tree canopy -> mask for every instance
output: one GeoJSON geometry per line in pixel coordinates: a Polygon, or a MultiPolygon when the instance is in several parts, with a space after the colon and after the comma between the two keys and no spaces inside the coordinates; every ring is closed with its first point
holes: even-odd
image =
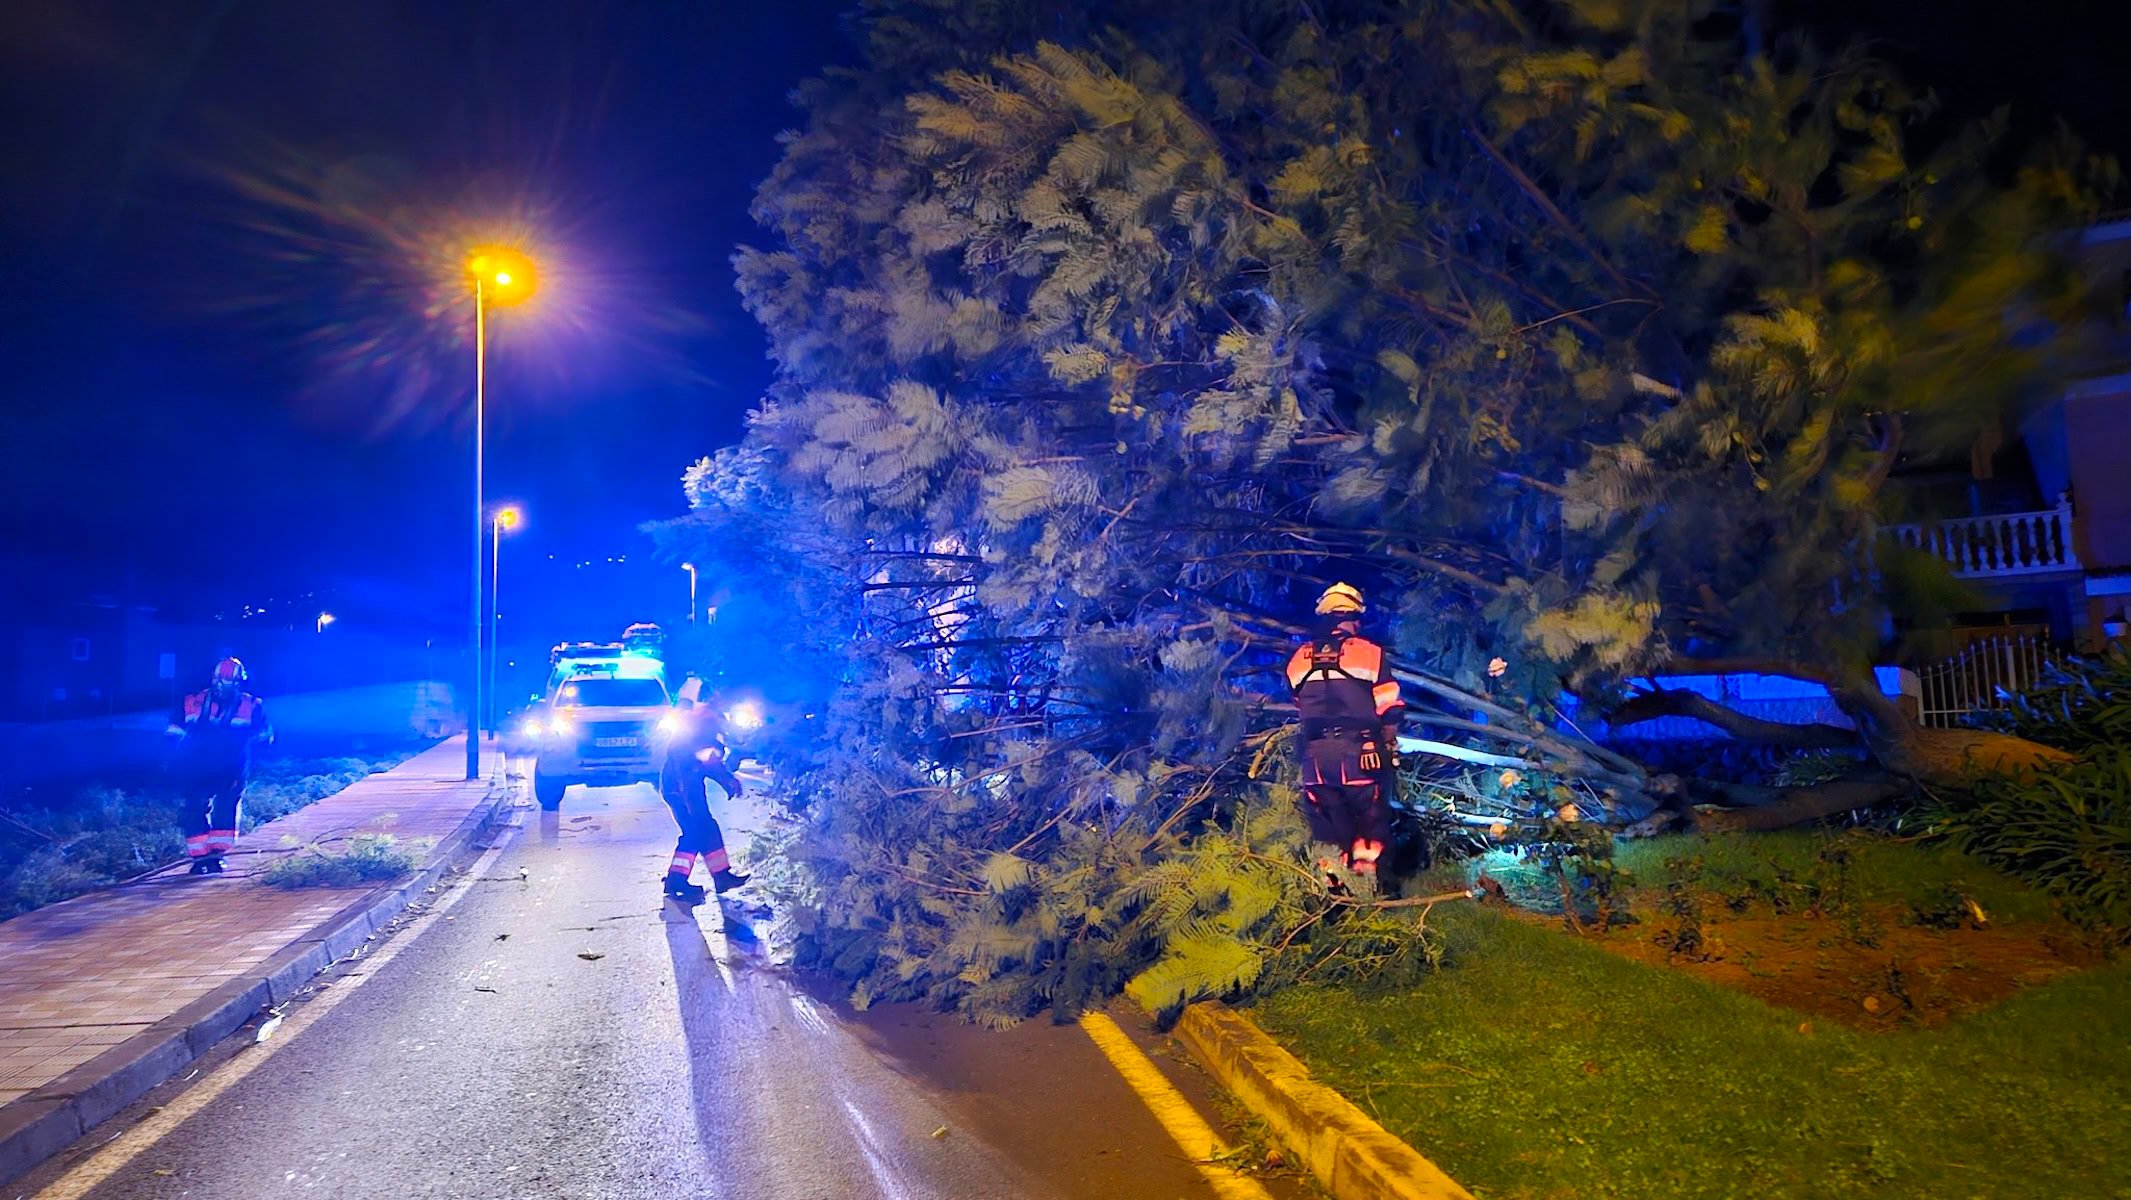
{"type": "MultiPolygon", "coordinates": [[[[690,515],[661,530],[687,556],[727,560],[785,606],[805,655],[836,664],[840,687],[810,741],[779,763],[807,808],[792,855],[815,949],[871,998],[922,995],[1001,1022],[1125,985],[1154,1007],[1252,982],[1323,915],[1299,862],[1277,669],[1310,597],[1335,578],[1362,584],[1435,728],[1538,770],[1483,784],[1500,801],[1577,789],[1600,813],[1642,815],[1664,792],[1637,764],[1580,736],[1556,706],[1564,693],[1610,709],[1633,677],[1685,661],[1762,664],[1831,683],[1868,728],[1895,722],[1861,680],[1888,627],[1890,597],[1929,589],[1936,564],[1902,558],[1877,537],[1898,456],[1920,446],[1961,445],[2052,367],[2033,328],[2069,323],[2080,299],[2046,235],[2082,221],[2105,169],[2063,144],[1992,171],[1993,131],[1932,128],[1930,100],[1866,54],[1759,27],[1717,3],[1635,0],[1070,5],[1009,0],[874,0],[860,16],[867,65],[802,88],[806,120],[756,199],[765,241],[735,256],[745,301],[768,333],[778,378],[742,442],[689,473],[690,515]]],[[[1426,951],[1382,929],[1363,962],[1405,962],[1426,951]]]]}

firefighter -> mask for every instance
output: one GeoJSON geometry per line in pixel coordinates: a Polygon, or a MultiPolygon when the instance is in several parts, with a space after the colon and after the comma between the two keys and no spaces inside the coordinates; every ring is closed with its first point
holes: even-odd
{"type": "Polygon", "coordinates": [[[1374,876],[1390,835],[1390,802],[1395,790],[1396,734],[1404,709],[1398,684],[1391,676],[1382,646],[1360,635],[1360,621],[1366,610],[1361,591],[1343,581],[1326,589],[1315,606],[1322,630],[1311,642],[1298,648],[1287,666],[1287,676],[1300,717],[1302,779],[1305,813],[1314,839],[1322,846],[1317,864],[1331,889],[1344,890],[1342,870],[1364,877],[1374,876]]]}
{"type": "Polygon", "coordinates": [[[249,676],[240,660],[228,656],[215,665],[207,689],[182,697],[166,732],[177,739],[176,770],[181,797],[180,821],[193,876],[220,874],[224,871],[223,859],[235,848],[241,801],[254,744],[271,743],[274,736],[263,702],[242,689],[249,676]]]}
{"type": "Polygon", "coordinates": [[[715,891],[721,895],[745,884],[751,876],[733,872],[719,824],[708,807],[707,784],[714,779],[732,800],[744,794],[744,785],[727,764],[721,719],[698,700],[700,680],[689,680],[676,701],[681,726],[672,734],[661,770],[661,792],[679,824],[679,838],[664,881],[664,895],[690,903],[700,903],[706,890],[689,879],[699,861],[711,871],[715,891]]]}

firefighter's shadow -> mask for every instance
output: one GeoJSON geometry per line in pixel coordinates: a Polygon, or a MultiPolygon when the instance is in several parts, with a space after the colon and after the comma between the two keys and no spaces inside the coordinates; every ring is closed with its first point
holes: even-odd
{"type": "Polygon", "coordinates": [[[699,909],[670,900],[662,905],[659,914],[667,940],[689,1069],[692,1109],[702,1145],[725,1145],[752,1136],[752,1131],[738,1127],[730,1088],[767,1049],[764,1033],[776,1027],[769,994],[777,985],[754,973],[760,944],[733,938],[729,928],[738,918],[722,914],[715,900],[699,909]]]}

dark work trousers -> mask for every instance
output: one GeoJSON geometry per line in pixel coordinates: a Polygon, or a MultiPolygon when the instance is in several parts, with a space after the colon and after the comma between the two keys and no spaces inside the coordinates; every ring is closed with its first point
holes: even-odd
{"type": "Polygon", "coordinates": [[[188,857],[193,859],[218,858],[233,851],[236,842],[241,801],[245,783],[244,772],[240,771],[195,773],[182,785],[179,818],[181,829],[185,836],[188,857]]]}
{"type": "Polygon", "coordinates": [[[707,793],[708,777],[699,771],[667,771],[661,779],[661,791],[679,826],[677,845],[668,872],[687,879],[699,859],[713,874],[730,869],[730,864],[720,826],[709,809],[707,793]]]}
{"type": "Polygon", "coordinates": [[[1386,844],[1391,836],[1388,798],[1383,782],[1386,771],[1380,764],[1374,770],[1364,766],[1364,754],[1373,751],[1380,759],[1384,754],[1380,736],[1355,732],[1333,732],[1307,742],[1303,748],[1301,780],[1305,798],[1305,814],[1314,840],[1338,847],[1343,854],[1361,840],[1386,844]]]}

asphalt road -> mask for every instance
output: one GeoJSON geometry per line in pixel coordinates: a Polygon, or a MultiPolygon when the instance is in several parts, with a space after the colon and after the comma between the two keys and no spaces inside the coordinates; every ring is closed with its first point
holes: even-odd
{"type": "MultiPolygon", "coordinates": [[[[571,791],[560,815],[525,811],[460,896],[324,986],[265,1047],[225,1048],[224,1062],[181,1089],[167,1088],[89,1139],[143,1122],[128,1140],[48,1166],[18,1191],[111,1200],[157,1197],[711,1197],[738,1200],[1008,1197],[1196,1198],[1215,1194],[1154,1117],[1079,1028],[1037,1021],[1000,1035],[901,1006],[857,1014],[772,967],[761,946],[727,936],[720,907],[664,904],[656,887],[674,836],[670,817],[650,787],[571,791]]],[[[1210,1117],[1204,1085],[1189,1068],[1164,1060],[1163,1071],[1210,1117]]],[[[1301,1195],[1300,1185],[1274,1183],[1275,1195],[1301,1195]]]]}

